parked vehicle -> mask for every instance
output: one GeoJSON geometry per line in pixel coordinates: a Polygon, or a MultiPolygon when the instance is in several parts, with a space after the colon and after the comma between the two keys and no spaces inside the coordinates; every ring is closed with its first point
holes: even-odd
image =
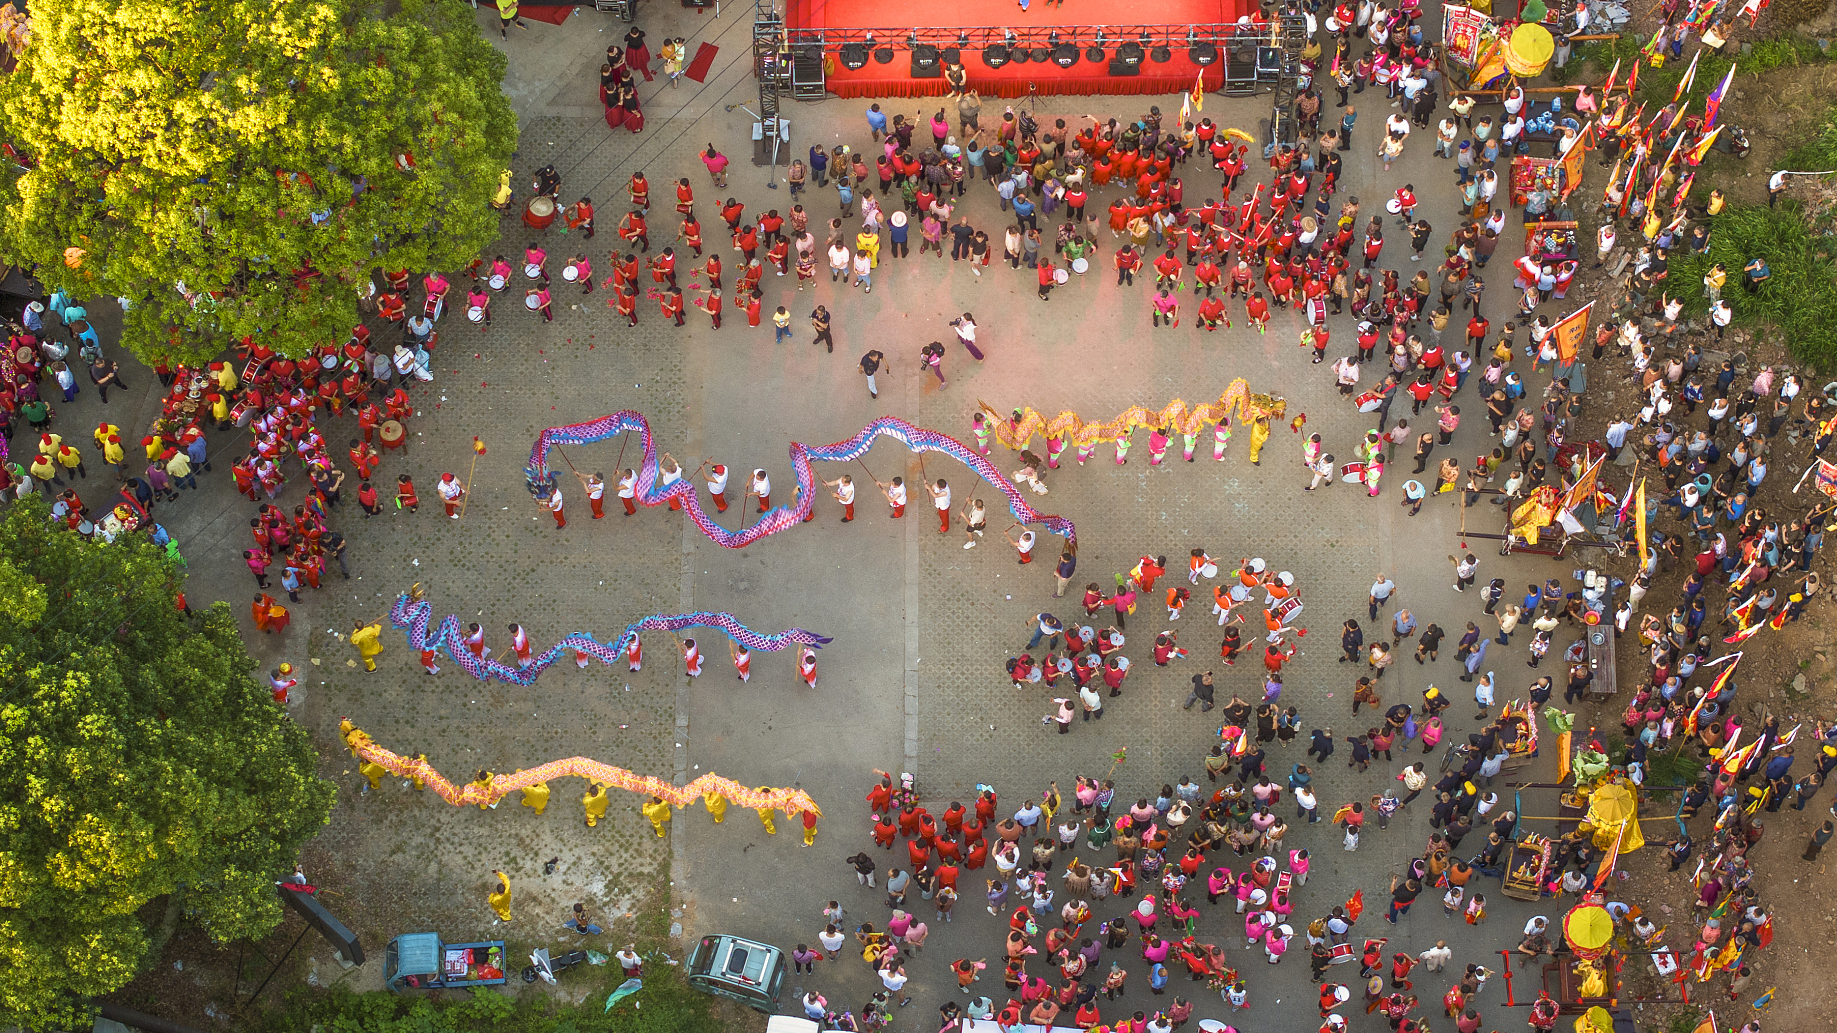
{"type": "Polygon", "coordinates": [[[385,984],[391,992],[413,989],[465,988],[505,983],[505,941],[487,941],[453,944],[444,943],[438,933],[401,934],[389,941],[385,954],[385,984]]]}
{"type": "Polygon", "coordinates": [[[701,938],[690,955],[687,977],[692,986],[703,992],[737,1001],[768,1015],[776,1010],[786,977],[785,954],[776,947],[729,935],[709,935],[701,938]]]}

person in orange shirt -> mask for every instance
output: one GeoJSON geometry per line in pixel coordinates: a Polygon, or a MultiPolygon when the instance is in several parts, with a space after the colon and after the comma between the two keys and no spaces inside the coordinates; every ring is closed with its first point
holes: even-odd
{"type": "Polygon", "coordinates": [[[252,607],[252,613],[257,627],[267,633],[284,632],[290,623],[290,612],[272,597],[264,593],[256,595],[252,607]]]}

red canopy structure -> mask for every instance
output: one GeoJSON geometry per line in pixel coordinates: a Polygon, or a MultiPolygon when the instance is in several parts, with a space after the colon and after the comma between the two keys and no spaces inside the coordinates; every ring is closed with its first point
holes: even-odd
{"type": "Polygon", "coordinates": [[[1202,75],[1206,91],[1223,87],[1225,47],[1230,41],[1268,32],[1258,6],[1248,0],[1167,0],[1151,8],[1122,3],[1066,7],[1035,0],[1025,12],[1010,0],[964,0],[942,5],[915,5],[906,0],[788,0],[784,18],[790,52],[804,55],[821,48],[827,89],[841,97],[907,97],[943,95],[948,90],[941,71],[953,56],[968,70],[970,87],[989,97],[1013,98],[1036,94],[1164,94],[1190,91],[1202,75]],[[1150,10],[1158,22],[1139,21],[1150,10]]]}

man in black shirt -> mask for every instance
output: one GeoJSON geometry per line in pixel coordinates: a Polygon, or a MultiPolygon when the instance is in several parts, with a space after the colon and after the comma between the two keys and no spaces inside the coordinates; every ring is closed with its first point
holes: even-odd
{"type": "Polygon", "coordinates": [[[1421,890],[1421,884],[1414,878],[1400,878],[1393,876],[1391,882],[1391,902],[1386,918],[1387,922],[1394,925],[1398,918],[1406,914],[1421,890]]]}
{"type": "Polygon", "coordinates": [[[961,260],[968,257],[970,253],[970,245],[975,233],[974,229],[968,224],[966,216],[959,216],[957,222],[949,229],[953,240],[951,256],[953,260],[961,260]]]}
{"type": "Polygon", "coordinates": [[[1209,711],[1214,707],[1214,689],[1213,685],[1214,675],[1212,671],[1208,670],[1202,674],[1195,675],[1192,679],[1193,687],[1188,699],[1183,705],[1183,709],[1190,709],[1196,700],[1202,703],[1202,712],[1209,711]]]}
{"type": "Polygon", "coordinates": [[[1432,661],[1438,658],[1439,646],[1446,632],[1437,625],[1431,622],[1424,630],[1419,639],[1419,644],[1415,654],[1416,663],[1423,664],[1425,655],[1432,661]]]}
{"type": "Polygon", "coordinates": [[[884,354],[877,350],[871,350],[860,359],[859,368],[867,379],[871,399],[877,399],[877,387],[875,376],[881,364],[884,360],[884,354]]]}

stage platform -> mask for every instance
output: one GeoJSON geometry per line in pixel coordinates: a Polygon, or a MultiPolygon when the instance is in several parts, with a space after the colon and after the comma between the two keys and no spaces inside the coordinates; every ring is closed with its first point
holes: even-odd
{"type": "Polygon", "coordinates": [[[1034,0],[1025,12],[1012,0],[961,0],[940,4],[914,4],[906,0],[788,0],[785,16],[794,52],[805,53],[820,32],[828,91],[840,97],[909,97],[942,95],[948,92],[939,61],[936,75],[915,75],[911,35],[916,29],[920,42],[950,49],[968,37],[959,53],[973,89],[990,98],[1069,94],[1163,94],[1189,91],[1201,74],[1207,91],[1221,88],[1225,76],[1223,46],[1234,31],[1241,17],[1262,17],[1253,0],[1167,0],[1152,7],[1127,3],[1051,5],[1034,0]],[[1005,40],[1004,29],[1021,34],[1016,47],[1047,59],[1011,60],[996,69],[984,61],[985,46],[1005,40]],[[1189,27],[1198,27],[1197,40],[1217,44],[1221,52],[1208,67],[1195,62],[1189,52],[1189,27]],[[1076,48],[1076,62],[1067,69],[1054,62],[1046,35],[1057,30],[1060,43],[1076,48]],[[865,48],[867,63],[858,69],[847,68],[841,48],[851,44],[865,48]],[[1143,51],[1139,63],[1132,66],[1116,61],[1121,45],[1133,42],[1143,51]],[[1158,47],[1165,47],[1166,62],[1154,60],[1158,47]],[[1099,60],[1091,60],[1094,46],[1103,50],[1099,60]],[[875,30],[870,42],[861,30],[875,30]],[[1139,43],[1145,30],[1150,42],[1139,43]]]}

